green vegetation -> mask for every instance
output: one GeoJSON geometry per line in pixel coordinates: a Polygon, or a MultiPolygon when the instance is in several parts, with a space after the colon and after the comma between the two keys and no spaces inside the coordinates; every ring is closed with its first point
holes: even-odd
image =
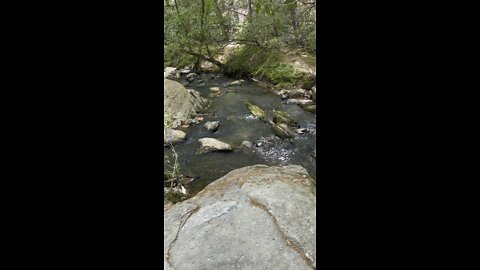
{"type": "MultiPolygon", "coordinates": [[[[177,183],[181,178],[180,170],[180,166],[178,160],[178,156],[173,145],[174,144],[169,144],[169,146],[172,151],[172,157],[170,157],[166,154],[165,153],[164,160],[164,169],[165,167],[164,176],[164,181],[169,181],[170,185],[168,186],[172,187],[177,184],[177,183]]],[[[171,121],[169,116],[165,115],[164,116],[164,138],[165,138],[167,134],[167,130],[171,128],[172,126],[172,121],[171,121]]]]}
{"type": "Polygon", "coordinates": [[[203,62],[209,62],[215,65],[219,71],[234,76],[257,77],[267,81],[280,88],[290,88],[305,84],[305,74],[292,66],[285,55],[284,51],[302,51],[310,56],[300,58],[307,64],[311,66],[316,65],[314,56],[316,49],[316,1],[286,0],[164,0],[165,13],[164,28],[164,67],[169,66],[180,68],[188,66],[193,68],[195,72],[200,71],[203,62]],[[240,45],[234,53],[227,59],[220,58],[226,45],[233,43],[240,45]]]}
{"type": "Polygon", "coordinates": [[[226,65],[229,74],[239,76],[254,76],[267,81],[275,85],[279,88],[290,88],[302,85],[305,79],[305,74],[297,71],[290,65],[281,62],[282,60],[280,51],[274,50],[265,50],[261,48],[253,46],[244,46],[234,53],[227,61],[226,65]]]}

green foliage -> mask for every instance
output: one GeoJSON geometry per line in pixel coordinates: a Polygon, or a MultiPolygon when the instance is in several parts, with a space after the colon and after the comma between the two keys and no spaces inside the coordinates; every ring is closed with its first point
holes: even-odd
{"type": "Polygon", "coordinates": [[[253,46],[244,46],[234,53],[229,59],[227,63],[228,68],[231,74],[242,76],[255,76],[268,81],[280,88],[292,88],[300,85],[305,81],[304,74],[297,71],[290,65],[281,63],[281,53],[278,51],[269,51],[253,46]]]}
{"type": "Polygon", "coordinates": [[[193,65],[198,59],[194,56],[190,55],[185,51],[205,55],[211,53],[213,57],[217,46],[229,37],[225,36],[227,24],[218,7],[215,0],[177,0],[165,7],[164,16],[164,47],[165,51],[164,56],[164,66],[183,67],[193,65]]]}
{"type": "Polygon", "coordinates": [[[177,193],[173,192],[167,192],[169,193],[164,193],[164,202],[169,202],[176,203],[182,201],[184,199],[183,196],[177,193]]]}
{"type": "Polygon", "coordinates": [[[281,63],[270,63],[272,64],[262,65],[256,73],[258,75],[263,78],[267,79],[278,87],[281,88],[290,88],[295,87],[301,84],[303,80],[304,76],[302,73],[298,72],[290,65],[285,64],[281,63]]]}
{"type": "Polygon", "coordinates": [[[233,39],[243,40],[245,44],[256,44],[266,49],[277,50],[283,47],[302,48],[312,52],[316,52],[316,13],[311,4],[305,4],[296,0],[251,0],[253,13],[243,14],[249,10],[249,0],[167,0],[164,3],[164,46],[165,50],[164,59],[164,67],[168,66],[181,67],[190,66],[201,59],[194,56],[188,55],[185,51],[214,57],[218,53],[215,48],[223,48],[227,41],[233,39]],[[246,14],[247,18],[243,18],[246,14]]]}

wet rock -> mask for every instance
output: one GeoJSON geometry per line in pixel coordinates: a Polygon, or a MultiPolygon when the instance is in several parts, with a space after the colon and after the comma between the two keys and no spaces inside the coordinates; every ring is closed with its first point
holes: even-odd
{"type": "Polygon", "coordinates": [[[217,130],[219,126],[219,121],[210,121],[204,124],[206,125],[204,125],[208,130],[213,132],[217,130]]]}
{"type": "Polygon", "coordinates": [[[193,81],[195,76],[197,76],[197,74],[195,73],[189,73],[186,77],[187,80],[189,81],[193,81]]]}
{"type": "Polygon", "coordinates": [[[240,86],[245,82],[242,78],[242,80],[237,80],[232,82],[227,85],[228,86],[240,86]]]}
{"type": "Polygon", "coordinates": [[[295,135],[295,133],[290,129],[288,125],[284,123],[278,124],[278,125],[273,122],[270,121],[271,126],[274,133],[276,135],[281,138],[293,138],[295,135]]]}
{"type": "Polygon", "coordinates": [[[210,91],[209,97],[218,97],[223,95],[223,94],[220,88],[218,87],[212,87],[208,90],[210,91]]]}
{"type": "Polygon", "coordinates": [[[186,137],[186,133],[180,130],[170,129],[168,129],[164,137],[164,144],[174,144],[179,143],[185,141],[186,137]]]}
{"type": "Polygon", "coordinates": [[[210,184],[202,191],[190,199],[174,204],[164,212],[164,269],[186,270],[195,269],[290,269],[303,270],[316,268],[316,202],[315,187],[305,169],[299,166],[271,167],[256,165],[235,170],[210,184]]]}
{"type": "Polygon", "coordinates": [[[278,125],[283,123],[291,127],[299,128],[298,127],[298,125],[296,121],[287,113],[282,111],[276,110],[274,110],[273,113],[274,113],[273,122],[278,125]]]}
{"type": "Polygon", "coordinates": [[[253,147],[253,143],[249,141],[243,141],[242,144],[242,146],[247,148],[251,148],[253,147]]]}
{"type": "Polygon", "coordinates": [[[279,91],[275,91],[274,93],[280,96],[282,100],[288,99],[289,95],[288,96],[288,91],[289,90],[283,89],[279,91]]]}
{"type": "Polygon", "coordinates": [[[259,118],[260,119],[265,120],[265,115],[266,117],[265,111],[259,107],[249,102],[247,102],[245,103],[249,112],[253,115],[259,118]]]}
{"type": "Polygon", "coordinates": [[[212,93],[218,93],[222,90],[218,87],[212,87],[208,90],[212,93]]]}
{"type": "Polygon", "coordinates": [[[201,145],[198,151],[196,152],[199,154],[211,152],[216,151],[233,151],[234,147],[231,145],[213,138],[204,138],[197,140],[199,141],[201,145]]]}
{"type": "Polygon", "coordinates": [[[191,69],[183,69],[179,70],[179,73],[183,75],[186,74],[188,74],[192,72],[191,69]]]}
{"type": "Polygon", "coordinates": [[[194,118],[193,121],[194,124],[198,124],[205,119],[204,118],[203,116],[198,116],[194,118]]]}

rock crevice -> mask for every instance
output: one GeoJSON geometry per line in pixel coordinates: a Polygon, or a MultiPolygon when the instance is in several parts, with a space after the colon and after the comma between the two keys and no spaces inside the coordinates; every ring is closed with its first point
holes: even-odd
{"type": "Polygon", "coordinates": [[[311,190],[312,184],[305,169],[299,166],[272,167],[258,165],[235,170],[213,182],[195,196],[183,202],[174,205],[164,212],[165,229],[164,234],[164,264],[177,270],[192,269],[226,269],[234,267],[238,269],[280,269],[310,270],[316,268],[315,232],[316,228],[315,214],[316,198],[311,190]]]}

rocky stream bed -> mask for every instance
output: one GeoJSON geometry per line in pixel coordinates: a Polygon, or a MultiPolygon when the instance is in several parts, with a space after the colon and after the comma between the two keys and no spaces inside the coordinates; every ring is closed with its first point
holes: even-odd
{"type": "MultiPolygon", "coordinates": [[[[176,129],[184,132],[180,140],[175,146],[182,174],[195,178],[188,185],[188,193],[195,194],[216,179],[235,169],[258,164],[264,164],[270,166],[299,165],[305,168],[313,179],[316,179],[315,159],[316,155],[316,117],[314,113],[307,111],[301,107],[302,103],[312,104],[310,99],[300,99],[296,96],[289,98],[283,93],[275,92],[259,83],[251,80],[237,80],[221,75],[215,74],[185,75],[173,79],[190,89],[197,91],[194,95],[199,95],[209,101],[209,105],[206,111],[196,117],[196,121],[187,121],[187,125],[179,125],[176,129]],[[285,112],[294,119],[298,128],[293,130],[292,138],[280,138],[270,123],[274,116],[275,111],[285,112]],[[202,151],[201,146],[203,138],[212,138],[231,145],[233,151],[202,151]],[[266,115],[265,119],[260,119],[252,114],[247,107],[246,103],[258,104],[263,109],[266,115]],[[209,130],[206,125],[213,125],[209,130]]],[[[165,148],[167,155],[171,157],[172,153],[171,149],[165,148]]]]}

